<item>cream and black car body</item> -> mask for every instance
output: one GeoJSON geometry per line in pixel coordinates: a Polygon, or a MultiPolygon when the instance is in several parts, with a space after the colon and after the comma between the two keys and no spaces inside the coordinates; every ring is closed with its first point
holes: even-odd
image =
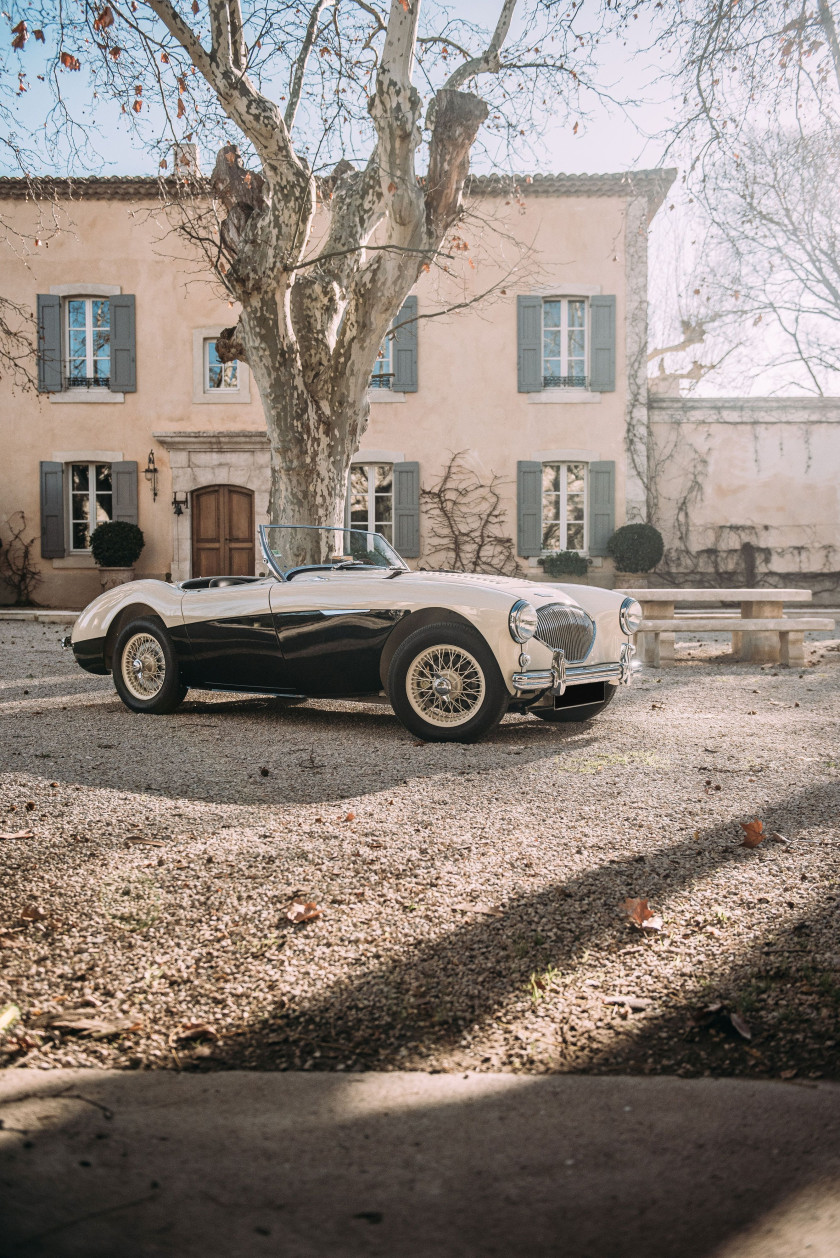
{"type": "Polygon", "coordinates": [[[599,714],[631,676],[632,637],[642,617],[638,603],[606,589],[459,572],[411,570],[381,535],[351,530],[261,527],[260,544],[269,575],[201,577],[174,584],[153,580],[136,580],[103,593],[80,615],[70,639],[77,662],[90,673],[111,674],[121,699],[133,712],[172,713],[190,688],[273,695],[292,701],[330,699],[388,702],[409,731],[427,741],[475,741],[490,732],[507,712],[529,713],[549,722],[583,721],[599,714]]]}

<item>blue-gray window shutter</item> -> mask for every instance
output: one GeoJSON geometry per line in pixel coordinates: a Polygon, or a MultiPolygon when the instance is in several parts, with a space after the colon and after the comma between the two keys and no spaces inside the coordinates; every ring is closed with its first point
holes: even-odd
{"type": "Polygon", "coordinates": [[[110,298],[110,335],[111,339],[110,390],[120,392],[136,392],[136,362],[135,297],[131,295],[117,295],[110,298]]]}
{"type": "Polygon", "coordinates": [[[393,324],[397,330],[393,333],[392,348],[392,366],[394,374],[391,384],[392,390],[402,392],[416,392],[418,388],[418,300],[416,295],[412,295],[407,298],[393,324]]]}
{"type": "Polygon", "coordinates": [[[394,547],[403,558],[417,558],[420,554],[420,530],[419,526],[420,498],[419,462],[401,462],[393,465],[394,520],[394,547]]]}
{"type": "Polygon", "coordinates": [[[112,517],[114,521],[121,521],[138,524],[138,465],[136,461],[124,461],[111,464],[112,480],[112,517]]]}
{"type": "Polygon", "coordinates": [[[615,461],[596,461],[589,464],[589,554],[593,556],[606,556],[606,545],[615,528],[615,461]]]}
{"type": "Polygon", "coordinates": [[[590,390],[595,391],[614,391],[616,372],[616,296],[592,296],[590,300],[590,390]]]}
{"type": "Polygon", "coordinates": [[[66,552],[65,537],[64,484],[64,468],[61,462],[41,461],[40,466],[41,551],[42,558],[64,558],[66,552]]]}
{"type": "Polygon", "coordinates": [[[37,350],[38,390],[44,392],[62,391],[61,316],[60,297],[48,294],[37,294],[37,350]]]}
{"type": "Polygon", "coordinates": [[[542,549],[542,466],[541,462],[519,461],[517,465],[517,552],[521,557],[538,556],[542,549]]]}
{"type": "Polygon", "coordinates": [[[543,387],[542,352],[542,297],[519,294],[517,303],[518,392],[540,391],[543,387]]]}

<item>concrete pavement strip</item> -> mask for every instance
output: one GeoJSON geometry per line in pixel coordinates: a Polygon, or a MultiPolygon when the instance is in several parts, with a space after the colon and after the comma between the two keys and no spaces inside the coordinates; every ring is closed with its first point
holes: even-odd
{"type": "Polygon", "coordinates": [[[228,1258],[380,1255],[392,1258],[487,1258],[492,1255],[548,1255],[578,1258],[834,1258],[840,1251],[840,1086],[831,1083],[555,1075],[379,1073],[199,1073],[8,1069],[0,1074],[0,1258],[193,1258],[228,1258]]]}

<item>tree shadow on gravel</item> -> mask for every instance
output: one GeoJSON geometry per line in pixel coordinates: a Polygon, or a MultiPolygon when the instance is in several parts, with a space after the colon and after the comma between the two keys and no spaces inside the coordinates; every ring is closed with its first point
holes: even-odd
{"type": "MultiPolygon", "coordinates": [[[[573,972],[582,953],[600,949],[614,955],[645,943],[628,924],[619,907],[625,897],[650,897],[659,902],[724,866],[736,868],[745,861],[796,861],[796,846],[779,855],[777,846],[748,851],[737,842],[735,821],[699,830],[697,836],[609,862],[558,885],[506,901],[501,918],[479,915],[439,937],[409,945],[400,958],[370,965],[351,979],[330,984],[319,997],[283,1008],[218,1046],[212,1064],[267,1069],[350,1067],[368,1069],[399,1068],[410,1051],[420,1061],[431,1053],[455,1053],[465,1029],[501,1013],[508,999],[525,996],[537,958],[543,971],[552,965],[560,975],[573,972]]],[[[836,787],[829,782],[797,792],[773,807],[777,825],[785,826],[810,810],[829,817],[836,805],[836,787]]],[[[313,928],[329,930],[328,917],[313,928]]]]}

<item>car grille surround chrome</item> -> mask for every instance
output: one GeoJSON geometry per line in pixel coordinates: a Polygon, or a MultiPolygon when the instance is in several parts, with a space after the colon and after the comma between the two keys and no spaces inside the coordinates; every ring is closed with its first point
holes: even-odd
{"type": "Polygon", "coordinates": [[[582,608],[556,603],[550,603],[537,608],[538,625],[535,638],[554,651],[563,651],[567,662],[571,664],[581,663],[588,657],[594,644],[596,633],[595,623],[582,608]]]}

